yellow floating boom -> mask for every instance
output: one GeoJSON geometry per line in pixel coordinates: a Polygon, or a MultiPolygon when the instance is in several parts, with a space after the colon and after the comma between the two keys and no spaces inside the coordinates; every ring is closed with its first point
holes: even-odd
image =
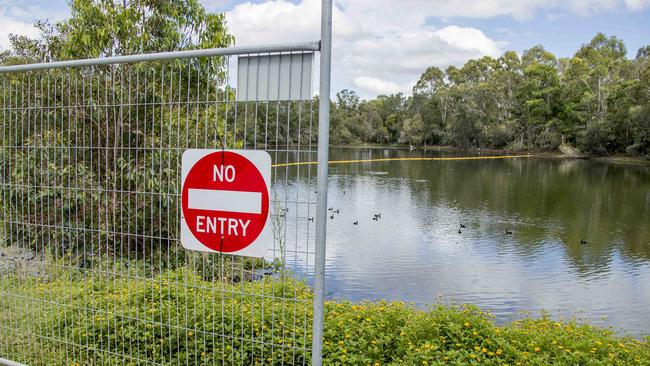
{"type": "MultiPolygon", "coordinates": [[[[349,160],[337,160],[329,161],[329,165],[340,164],[345,164],[364,163],[377,162],[400,161],[443,161],[466,160],[476,160],[499,159],[525,158],[534,157],[534,155],[528,154],[526,155],[477,156],[457,157],[421,157],[399,158],[383,158],[371,159],[349,160]]],[[[272,167],[283,167],[309,165],[316,165],[317,161],[309,161],[307,162],[299,162],[287,163],[273,164],[272,167]]]]}

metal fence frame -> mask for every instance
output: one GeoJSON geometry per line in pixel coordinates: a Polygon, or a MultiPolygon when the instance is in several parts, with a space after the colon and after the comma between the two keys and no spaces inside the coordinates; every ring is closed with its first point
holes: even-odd
{"type": "MultiPolygon", "coordinates": [[[[33,72],[39,70],[44,71],[56,69],[67,69],[131,63],[150,62],[252,54],[265,54],[320,51],[320,74],[319,93],[318,140],[317,155],[318,161],[316,183],[316,211],[314,261],[314,284],[311,356],[312,364],[318,366],[322,365],[322,356],[325,285],[325,254],[327,211],[327,194],[330,98],[332,19],[332,0],[322,0],[321,42],[312,42],[246,47],[237,47],[169,52],[77,60],[26,65],[0,66],[0,74],[33,72]]],[[[0,364],[13,366],[19,364],[13,361],[2,358],[0,353],[0,364]]]]}

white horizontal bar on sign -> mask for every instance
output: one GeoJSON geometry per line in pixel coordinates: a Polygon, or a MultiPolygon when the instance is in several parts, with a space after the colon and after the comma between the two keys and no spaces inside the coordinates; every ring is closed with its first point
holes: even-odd
{"type": "Polygon", "coordinates": [[[261,214],[262,197],[261,192],[231,191],[226,190],[188,189],[188,208],[193,209],[234,212],[242,213],[261,214]]]}

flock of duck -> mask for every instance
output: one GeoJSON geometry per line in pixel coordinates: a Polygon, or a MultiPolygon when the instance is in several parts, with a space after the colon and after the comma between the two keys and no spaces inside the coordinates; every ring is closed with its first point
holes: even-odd
{"type": "MultiPolygon", "coordinates": [[[[334,209],[334,207],[329,207],[328,210],[331,213],[329,217],[330,219],[334,219],[334,214],[340,214],[340,209],[334,209]]],[[[375,221],[379,221],[381,218],[381,213],[376,213],[375,215],[374,213],[372,220],[375,221]]],[[[352,223],[356,226],[359,225],[359,220],[357,220],[352,223]]]]}
{"type": "MultiPolygon", "coordinates": [[[[461,222],[458,230],[458,234],[461,234],[462,232],[461,228],[462,229],[466,228],[466,225],[461,222]]],[[[513,235],[513,231],[508,228],[506,228],[505,231],[505,235],[513,235]]],[[[587,241],[582,238],[580,240],[580,244],[582,245],[587,244],[587,241]]]]}
{"type": "MultiPolygon", "coordinates": [[[[340,209],[334,209],[334,207],[329,207],[328,209],[331,213],[329,218],[333,220],[336,214],[340,214],[340,209]]],[[[458,234],[462,234],[462,229],[466,229],[466,225],[460,221],[458,232],[458,234]]],[[[377,213],[373,215],[372,220],[378,222],[381,218],[381,213],[377,213]]],[[[505,236],[513,235],[513,231],[506,227],[505,232],[505,236]]],[[[583,245],[587,244],[587,241],[582,238],[580,240],[580,244],[583,245]]],[[[359,220],[353,222],[354,227],[355,226],[359,225],[359,220]]],[[[307,219],[312,222],[315,220],[312,216],[307,219]]],[[[284,217],[284,211],[281,216],[284,217]]]]}
{"type": "MultiPolygon", "coordinates": [[[[458,234],[461,234],[462,232],[461,228],[462,229],[466,228],[466,226],[465,224],[461,222],[458,230],[458,234]]],[[[514,233],[508,228],[506,228],[505,233],[505,235],[511,235],[514,233]]]]}

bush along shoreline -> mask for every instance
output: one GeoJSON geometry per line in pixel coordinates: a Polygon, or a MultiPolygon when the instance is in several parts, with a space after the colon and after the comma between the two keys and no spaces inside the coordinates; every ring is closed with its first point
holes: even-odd
{"type": "MultiPolygon", "coordinates": [[[[254,282],[230,283],[204,280],[189,270],[175,269],[144,278],[106,276],[79,271],[64,272],[47,281],[37,277],[5,275],[0,282],[3,298],[0,310],[0,324],[8,325],[0,329],[0,344],[10,352],[3,357],[29,364],[65,365],[73,360],[78,364],[175,364],[187,362],[199,364],[292,365],[308,364],[311,346],[312,292],[307,285],[288,276],[282,281],[267,278],[254,282]]],[[[472,305],[451,306],[437,305],[425,311],[401,302],[372,302],[326,301],[324,344],[324,364],[329,365],[552,365],[650,365],[650,337],[639,339],[618,336],[608,330],[576,321],[555,322],[547,315],[519,320],[507,325],[495,325],[491,315],[472,305]]]]}

